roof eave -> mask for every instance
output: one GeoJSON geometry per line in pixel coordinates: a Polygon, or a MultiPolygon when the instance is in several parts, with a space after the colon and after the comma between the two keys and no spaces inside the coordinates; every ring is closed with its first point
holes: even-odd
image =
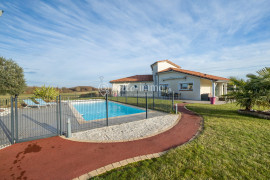
{"type": "Polygon", "coordinates": [[[209,80],[217,81],[221,81],[228,82],[229,80],[230,79],[226,80],[218,79],[213,79],[205,77],[202,77],[197,75],[193,75],[188,73],[176,71],[172,69],[171,69],[167,71],[158,72],[159,75],[159,73],[170,72],[176,72],[186,74],[188,75],[197,77],[209,80]]]}
{"type": "Polygon", "coordinates": [[[110,83],[132,83],[145,82],[154,82],[152,81],[128,81],[114,82],[110,81],[110,83]]]}

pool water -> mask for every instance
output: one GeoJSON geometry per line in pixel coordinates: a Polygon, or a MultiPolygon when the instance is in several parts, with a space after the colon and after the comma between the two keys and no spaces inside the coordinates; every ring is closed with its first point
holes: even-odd
{"type": "MultiPolygon", "coordinates": [[[[93,120],[101,119],[106,118],[106,102],[104,101],[100,101],[102,102],[92,102],[74,103],[73,105],[75,108],[82,116],[86,121],[93,120]]],[[[145,112],[146,111],[138,108],[137,108],[116,103],[112,102],[108,102],[108,117],[114,117],[127,115],[145,112]]]]}

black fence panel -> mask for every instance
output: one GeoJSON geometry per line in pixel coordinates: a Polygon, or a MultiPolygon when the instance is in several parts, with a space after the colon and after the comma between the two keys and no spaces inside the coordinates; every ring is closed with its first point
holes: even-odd
{"type": "Polygon", "coordinates": [[[173,93],[166,96],[160,96],[160,93],[154,91],[142,92],[137,91],[121,93],[111,91],[107,96],[103,93],[92,93],[80,95],[58,96],[54,99],[51,100],[31,97],[19,97],[8,99],[0,99],[0,146],[11,144],[15,142],[20,142],[60,135],[67,135],[67,123],[70,121],[72,133],[76,132],[94,129],[111,125],[115,125],[133,121],[141,120],[147,118],[163,115],[174,111],[173,106],[177,101],[178,97],[173,93]]]}
{"type": "Polygon", "coordinates": [[[13,129],[11,128],[15,126],[12,126],[11,115],[11,99],[0,99],[0,148],[7,145],[12,144],[13,140],[12,141],[13,137],[12,132],[15,132],[11,130],[13,129]]]}
{"type": "Polygon", "coordinates": [[[17,142],[30,141],[28,140],[38,139],[46,137],[56,136],[58,134],[57,125],[58,116],[57,111],[57,107],[56,109],[57,103],[55,99],[49,102],[45,101],[39,98],[28,97],[30,98],[15,98],[15,141],[17,142]]]}

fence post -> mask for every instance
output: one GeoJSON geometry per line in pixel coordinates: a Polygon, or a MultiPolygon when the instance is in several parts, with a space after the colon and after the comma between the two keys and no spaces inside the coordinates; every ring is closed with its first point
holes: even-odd
{"type": "Polygon", "coordinates": [[[16,136],[15,141],[16,143],[18,140],[18,105],[17,96],[15,96],[15,129],[16,131],[15,138],[16,136]]]}
{"type": "Polygon", "coordinates": [[[145,98],[146,104],[146,120],[148,117],[148,104],[147,100],[148,102],[147,93],[146,91],[145,96],[146,100],[145,98]]]}
{"type": "Polygon", "coordinates": [[[14,130],[15,132],[14,127],[14,116],[13,101],[13,97],[11,97],[11,102],[10,100],[11,104],[11,140],[12,142],[10,143],[14,144],[14,130]]]}
{"type": "Polygon", "coordinates": [[[71,138],[72,137],[71,130],[71,125],[70,118],[68,118],[67,125],[67,138],[71,138]]]}
{"type": "Polygon", "coordinates": [[[117,97],[116,101],[118,102],[118,90],[117,93],[117,97]]]}
{"type": "Polygon", "coordinates": [[[172,93],[172,112],[174,109],[174,90],[172,93]]]}
{"type": "Polygon", "coordinates": [[[154,103],[155,99],[155,95],[153,90],[153,111],[155,107],[155,101],[154,103]]]}
{"type": "Polygon", "coordinates": [[[106,125],[109,126],[108,117],[108,94],[106,92],[106,125]]]}
{"type": "Polygon", "coordinates": [[[137,107],[138,105],[138,89],[137,91],[137,107]]]}
{"type": "Polygon", "coordinates": [[[127,92],[125,92],[126,96],[126,104],[127,102],[127,92]]]}
{"type": "Polygon", "coordinates": [[[61,103],[61,95],[59,95],[59,131],[61,136],[62,134],[62,118],[61,114],[62,110],[61,103]]]}
{"type": "Polygon", "coordinates": [[[59,104],[58,95],[56,98],[56,111],[57,125],[57,135],[59,135],[60,134],[59,129],[59,104]]]}

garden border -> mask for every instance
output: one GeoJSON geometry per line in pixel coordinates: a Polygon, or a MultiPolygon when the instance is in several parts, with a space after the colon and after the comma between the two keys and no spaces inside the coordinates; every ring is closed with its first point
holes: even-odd
{"type": "Polygon", "coordinates": [[[264,114],[258,113],[260,112],[252,111],[247,111],[239,109],[238,112],[240,114],[244,115],[248,115],[259,118],[270,120],[270,115],[264,114]]]}

